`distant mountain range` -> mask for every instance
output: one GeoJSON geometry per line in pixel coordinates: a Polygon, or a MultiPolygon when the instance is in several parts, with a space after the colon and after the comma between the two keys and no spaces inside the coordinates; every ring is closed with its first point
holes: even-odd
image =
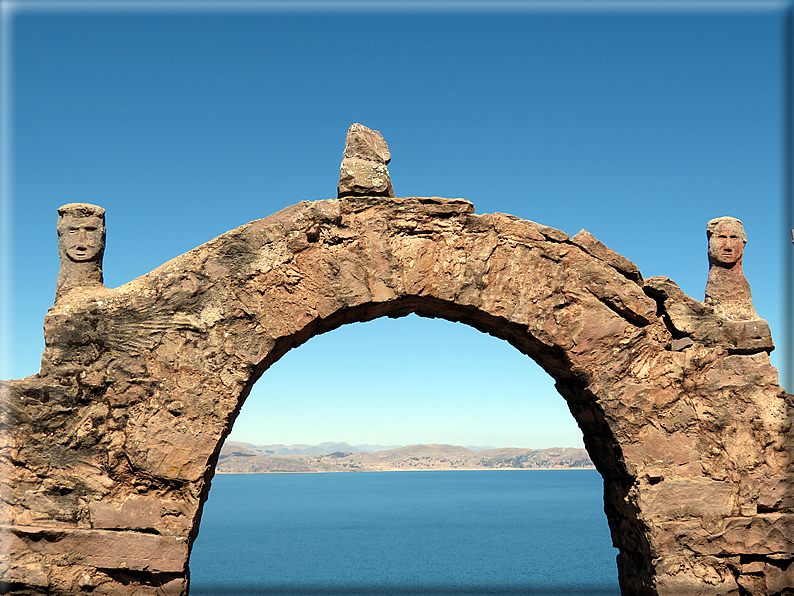
{"type": "Polygon", "coordinates": [[[235,441],[226,441],[226,445],[231,445],[245,448],[256,453],[267,456],[274,455],[299,455],[328,454],[340,451],[352,453],[374,452],[383,451],[400,447],[400,445],[371,445],[367,444],[351,445],[345,442],[326,442],[316,445],[301,444],[285,445],[281,444],[263,445],[256,445],[248,443],[235,441]]]}
{"type": "Polygon", "coordinates": [[[400,446],[360,445],[352,446],[346,443],[323,443],[319,445],[256,445],[228,440],[222,448],[216,469],[216,473],[264,473],[425,470],[482,469],[555,469],[594,468],[585,449],[565,448],[553,448],[536,450],[515,448],[470,448],[440,444],[400,446]]]}

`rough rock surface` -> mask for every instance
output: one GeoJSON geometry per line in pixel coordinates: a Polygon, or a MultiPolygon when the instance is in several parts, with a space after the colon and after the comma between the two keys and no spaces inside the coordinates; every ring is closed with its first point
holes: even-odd
{"type": "Polygon", "coordinates": [[[391,157],[387,144],[380,133],[356,123],[349,128],[346,139],[346,144],[340,169],[340,177],[338,185],[338,198],[354,196],[370,196],[395,197],[387,166],[390,161],[391,157]]]}
{"type": "Polygon", "coordinates": [[[503,214],[476,215],[471,204],[461,199],[353,197],[298,204],[225,234],[114,290],[93,286],[70,291],[45,316],[46,346],[39,375],[3,383],[0,450],[2,549],[0,572],[10,593],[183,594],[187,588],[188,556],[222,445],[253,383],[280,357],[313,336],[351,322],[415,314],[462,322],[506,341],[538,362],[552,377],[583,432],[586,448],[604,479],[606,511],[615,544],[624,595],[783,594],[793,591],[790,403],[769,360],[772,341],[764,326],[736,327],[662,277],[644,280],[635,266],[583,231],[572,238],[560,230],[503,214]]]}
{"type": "Polygon", "coordinates": [[[58,208],[59,219],[56,227],[59,241],[60,268],[56,286],[56,301],[73,288],[91,286],[103,286],[103,275],[102,266],[105,243],[105,208],[85,203],[71,203],[58,208]]]}
{"type": "Polygon", "coordinates": [[[724,216],[709,221],[707,225],[708,253],[710,268],[706,286],[704,303],[712,307],[718,315],[731,320],[754,320],[759,318],[753,307],[750,285],[743,273],[742,265],[744,249],[747,240],[742,221],[732,217],[724,216]]]}

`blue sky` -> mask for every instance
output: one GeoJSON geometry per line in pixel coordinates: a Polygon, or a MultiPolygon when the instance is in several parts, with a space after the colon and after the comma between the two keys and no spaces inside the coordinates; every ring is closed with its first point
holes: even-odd
{"type": "MultiPolygon", "coordinates": [[[[334,198],[346,130],[355,121],[382,132],[392,152],[390,171],[397,196],[463,197],[473,202],[478,212],[506,212],[575,234],[583,228],[638,265],[644,276],[666,275],[697,300],[703,297],[707,271],[705,222],[727,214],[743,219],[748,236],[744,265],[758,314],[768,320],[778,345],[771,362],[779,368],[792,359],[784,340],[784,262],[792,248],[783,208],[782,2],[625,2],[405,3],[267,3],[125,2],[41,3],[4,1],[3,343],[2,378],[20,378],[37,372],[43,346],[42,321],[53,300],[58,264],[55,209],[66,202],[90,202],[107,208],[106,286],[114,288],[225,232],[302,200],[334,198]]],[[[340,442],[392,444],[428,442],[522,447],[581,446],[581,435],[547,374],[507,344],[462,325],[413,317],[348,326],[313,339],[275,364],[258,382],[231,436],[254,443],[340,442]]]]}

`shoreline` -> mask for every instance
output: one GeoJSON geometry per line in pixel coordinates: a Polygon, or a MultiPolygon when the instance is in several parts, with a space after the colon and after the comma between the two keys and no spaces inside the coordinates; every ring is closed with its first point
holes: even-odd
{"type": "MultiPolygon", "coordinates": [[[[596,469],[586,450],[577,448],[550,448],[537,450],[517,448],[496,448],[475,452],[464,447],[442,444],[413,445],[376,452],[356,452],[336,451],[332,453],[292,454],[276,454],[261,447],[230,444],[223,446],[216,467],[216,473],[256,474],[267,473],[323,473],[391,471],[453,471],[559,469],[596,469]]],[[[324,449],[348,444],[337,443],[326,445],[324,449]]],[[[305,449],[320,449],[319,445],[305,449]]]]}
{"type": "Polygon", "coordinates": [[[355,473],[402,472],[445,472],[468,471],[474,472],[481,471],[542,471],[547,470],[551,471],[578,470],[596,470],[595,466],[589,467],[554,467],[532,468],[511,468],[507,467],[497,468],[443,468],[435,469],[431,468],[415,469],[392,469],[370,470],[352,470],[348,469],[332,470],[279,471],[255,472],[228,472],[216,471],[214,475],[261,475],[284,474],[322,474],[355,473]]]}

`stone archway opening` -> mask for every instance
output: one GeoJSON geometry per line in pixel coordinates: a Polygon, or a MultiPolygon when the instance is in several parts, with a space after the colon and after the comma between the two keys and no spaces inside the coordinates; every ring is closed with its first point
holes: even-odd
{"type": "MultiPolygon", "coordinates": [[[[254,385],[234,424],[230,438],[245,441],[246,437],[234,433],[239,425],[260,426],[262,438],[285,423],[299,430],[321,418],[326,432],[324,440],[347,441],[348,436],[338,428],[352,429],[345,420],[336,418],[334,410],[351,413],[351,408],[365,407],[362,423],[377,426],[378,408],[395,423],[385,428],[393,437],[396,429],[403,428],[403,437],[417,426],[428,430],[410,436],[425,436],[427,440],[402,440],[399,444],[432,443],[452,443],[456,445],[483,445],[477,438],[478,425],[499,424],[507,436],[514,437],[517,419],[533,430],[523,434],[532,444],[517,444],[508,440],[495,447],[581,447],[581,434],[563,399],[554,389],[552,379],[530,359],[505,342],[481,333],[467,325],[409,315],[395,319],[383,317],[361,324],[346,324],[330,332],[317,335],[287,353],[270,367],[254,385]],[[444,418],[455,418],[470,425],[469,441],[433,440],[432,427],[443,427],[444,418]],[[440,356],[432,364],[408,360],[399,353],[409,351],[417,341],[429,342],[440,356]],[[569,424],[563,428],[564,438],[556,440],[541,435],[543,425],[560,425],[561,417],[569,424]],[[277,406],[285,389],[294,391],[299,408],[287,409],[277,406]],[[353,391],[370,392],[367,398],[380,407],[366,409],[365,400],[344,395],[348,384],[354,385],[353,391]],[[364,380],[365,388],[350,380],[361,375],[362,367],[376,368],[372,377],[382,377],[379,382],[364,380]],[[281,377],[293,379],[296,374],[318,376],[322,383],[280,383],[281,377]],[[447,407],[470,412],[466,420],[456,412],[433,407],[433,400],[441,400],[447,407]],[[332,408],[322,408],[323,404],[305,396],[312,391],[325,392],[322,402],[334,404],[332,408]],[[399,402],[399,396],[417,391],[422,401],[408,398],[410,411],[399,402]],[[451,388],[460,399],[439,398],[438,392],[451,388]],[[506,376],[515,376],[520,383],[499,382],[506,376]],[[425,379],[432,373],[442,378],[437,382],[425,379]],[[467,392],[478,394],[482,403],[476,403],[467,392]],[[463,376],[471,389],[455,382],[463,376]],[[375,358],[370,358],[379,345],[385,346],[375,358]],[[482,357],[485,350],[494,352],[492,359],[482,357]],[[473,351],[482,356],[468,358],[466,351],[473,351]],[[259,402],[262,409],[249,409],[253,402],[259,402]],[[443,350],[451,351],[454,356],[444,358],[443,350]],[[433,341],[449,329],[448,337],[433,341]],[[546,383],[544,388],[533,387],[538,381],[546,383]],[[402,387],[396,391],[389,389],[395,383],[402,387]],[[316,402],[320,412],[310,412],[316,402]],[[329,362],[316,365],[324,356],[329,362]],[[370,327],[377,329],[367,334],[370,327]]],[[[513,590],[529,586],[515,583],[516,577],[532,578],[529,588],[542,585],[554,576],[557,583],[547,587],[556,588],[580,573],[569,569],[586,556],[600,563],[580,587],[602,589],[617,585],[616,555],[604,514],[602,482],[598,481],[597,488],[591,486],[595,470],[586,473],[570,472],[587,478],[585,490],[590,499],[596,492],[596,502],[574,501],[571,494],[558,494],[553,510],[569,518],[576,515],[580,522],[579,533],[568,532],[571,522],[555,517],[551,535],[538,536],[529,522],[548,524],[549,520],[527,509],[537,496],[538,483],[546,482],[546,490],[560,492],[558,481],[545,474],[527,470],[518,473],[528,476],[534,474],[531,484],[523,487],[527,502],[521,512],[511,509],[503,511],[502,519],[516,522],[516,529],[505,532],[504,538],[524,548],[510,566],[499,561],[505,577],[512,577],[500,587],[513,590]],[[565,557],[545,562],[545,569],[530,571],[537,565],[536,548],[543,552],[559,552],[559,544],[564,538],[570,541],[565,557]],[[570,554],[582,547],[582,532],[593,526],[600,528],[598,533],[588,534],[587,548],[571,561],[570,554]],[[526,531],[526,542],[520,542],[519,528],[526,531]],[[577,507],[587,507],[585,516],[577,507]]],[[[224,517],[233,498],[229,486],[244,486],[240,480],[216,473],[207,499],[199,533],[191,557],[191,593],[203,594],[214,590],[240,588],[243,584],[218,583],[212,571],[222,566],[216,561],[225,555],[204,541],[225,535],[218,524],[230,521],[224,517]],[[223,505],[212,499],[215,494],[228,499],[223,505]],[[210,571],[200,569],[203,561],[210,571]]],[[[279,550],[268,541],[250,535],[244,544],[249,544],[248,550],[262,548],[264,561],[279,550]]],[[[328,533],[323,530],[309,538],[308,551],[331,552],[333,547],[322,542],[328,533]]],[[[279,585],[286,573],[271,564],[267,587],[279,585]]],[[[261,506],[268,511],[274,508],[294,515],[293,507],[269,501],[261,506]]],[[[338,566],[350,565],[348,578],[360,578],[361,573],[351,561],[340,560],[338,566]]],[[[479,548],[486,558],[495,546],[486,534],[479,548]]],[[[298,573],[292,580],[294,589],[314,588],[298,573]]],[[[469,549],[452,543],[444,546],[452,556],[457,551],[463,557],[469,549]]],[[[482,578],[478,581],[469,576],[468,584],[460,583],[457,587],[482,588],[482,578]]],[[[374,440],[374,435],[356,442],[390,444],[396,441],[374,440]]],[[[313,568],[312,558],[299,551],[307,568],[313,568]]],[[[286,443],[285,440],[262,439],[258,444],[286,443]]],[[[332,521],[346,514],[340,511],[328,515],[332,521]]],[[[323,585],[335,586],[334,581],[324,578],[323,585]]],[[[278,490],[284,490],[284,480],[277,483],[278,490]]],[[[350,531],[346,525],[340,524],[340,532],[350,531]]],[[[286,541],[283,534],[271,541],[286,541]]],[[[291,499],[298,500],[302,495],[291,494],[291,499]]],[[[249,516],[247,526],[257,522],[249,516]]],[[[418,546],[416,556],[420,558],[422,546],[418,546]]],[[[388,543],[379,547],[388,553],[388,543]]],[[[497,577],[483,574],[487,581],[497,577]]],[[[308,439],[291,443],[312,443],[308,439]]],[[[380,529],[373,525],[374,536],[380,529]]],[[[472,496],[459,493],[463,499],[472,496]]]]}
{"type": "MultiPolygon", "coordinates": [[[[285,355],[315,337],[326,334],[350,323],[365,323],[382,317],[401,318],[412,313],[428,319],[440,319],[463,324],[491,336],[504,340],[519,352],[536,361],[545,371],[556,376],[556,389],[563,396],[583,433],[585,445],[604,481],[604,508],[617,546],[628,536],[633,536],[632,548],[638,548],[640,552],[623,549],[618,556],[618,567],[622,570],[622,585],[630,590],[644,589],[636,576],[646,564],[649,548],[643,537],[642,526],[638,521],[636,508],[629,502],[626,492],[631,483],[622,460],[622,454],[616,449],[603,415],[593,405],[591,397],[572,371],[570,363],[562,351],[542,345],[526,334],[524,325],[505,325],[503,320],[485,314],[477,308],[464,307],[432,297],[416,296],[387,303],[371,303],[352,308],[321,320],[315,320],[295,334],[283,338],[273,346],[268,357],[254,367],[252,376],[246,382],[242,391],[238,409],[230,418],[235,419],[243,402],[261,376],[285,355]]],[[[207,482],[201,499],[202,503],[207,499],[209,486],[207,482]]],[[[211,463],[213,471],[218,455],[217,450],[211,463]]]]}
{"type": "Polygon", "coordinates": [[[581,432],[563,400],[554,388],[554,380],[533,361],[508,344],[462,324],[410,315],[398,318],[382,317],[368,322],[343,325],[331,332],[315,336],[274,363],[254,385],[227,439],[251,442],[255,435],[276,437],[268,443],[311,443],[311,438],[344,441],[347,435],[359,437],[354,442],[384,445],[434,443],[462,445],[490,445],[496,435],[500,447],[583,447],[581,432]],[[373,430],[366,434],[368,426],[357,422],[367,417],[373,430]],[[547,418],[541,425],[532,417],[547,418]],[[343,408],[336,403],[347,398],[343,408]],[[552,434],[550,426],[561,430],[552,434]],[[299,424],[297,415],[306,416],[299,424]],[[293,431],[288,439],[285,428],[293,431]]]}

